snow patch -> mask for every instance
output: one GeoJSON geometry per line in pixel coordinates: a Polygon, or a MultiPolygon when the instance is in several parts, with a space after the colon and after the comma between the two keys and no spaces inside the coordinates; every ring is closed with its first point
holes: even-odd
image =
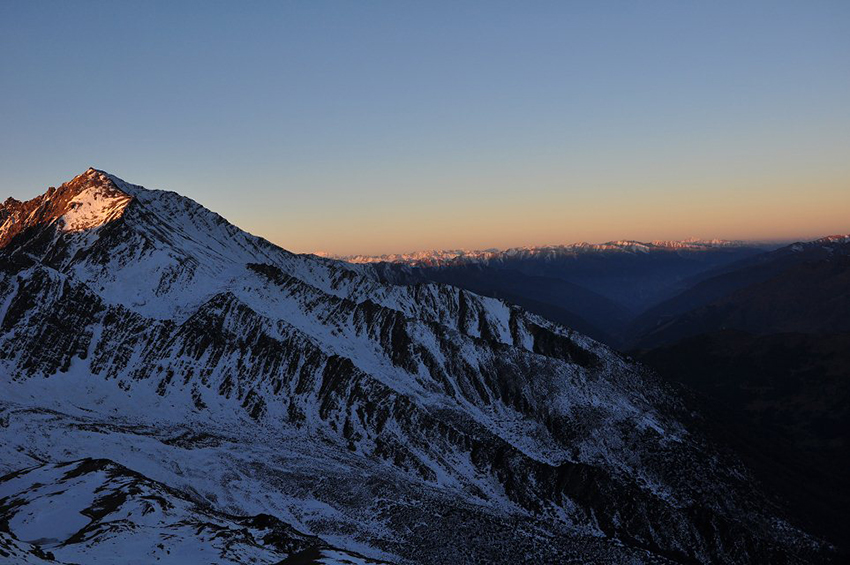
{"type": "Polygon", "coordinates": [[[68,210],[62,217],[62,231],[69,232],[79,232],[99,227],[120,218],[133,197],[124,193],[101,186],[93,186],[81,192],[68,202],[68,210]]]}

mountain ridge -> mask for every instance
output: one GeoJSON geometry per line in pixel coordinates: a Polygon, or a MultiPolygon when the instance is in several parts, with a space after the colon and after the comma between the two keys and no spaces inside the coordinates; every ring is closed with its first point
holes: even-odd
{"type": "Polygon", "coordinates": [[[797,242],[763,254],[741,260],[701,276],[699,281],[684,292],[650,309],[631,323],[629,348],[646,348],[669,342],[673,339],[693,336],[705,330],[735,329],[760,333],[820,330],[826,332],[850,329],[836,318],[829,325],[823,322],[828,317],[837,318],[848,309],[842,302],[842,289],[847,287],[841,275],[848,270],[845,264],[850,253],[850,235],[833,235],[806,242],[797,242]],[[769,318],[775,320],[770,328],[765,321],[769,318]],[[809,327],[813,323],[820,324],[817,328],[809,327]],[[804,320],[810,318],[808,327],[804,320]]]}
{"type": "Polygon", "coordinates": [[[488,261],[497,261],[501,259],[541,256],[556,257],[598,252],[645,253],[657,251],[695,251],[728,247],[737,247],[749,245],[761,245],[760,243],[740,240],[733,240],[688,238],[683,240],[654,240],[650,242],[644,242],[633,240],[615,240],[602,243],[579,242],[568,244],[533,246],[522,246],[503,249],[490,248],[481,250],[457,249],[434,250],[376,255],[336,255],[319,252],[317,256],[328,257],[354,263],[375,263],[386,262],[431,267],[488,261]]]}

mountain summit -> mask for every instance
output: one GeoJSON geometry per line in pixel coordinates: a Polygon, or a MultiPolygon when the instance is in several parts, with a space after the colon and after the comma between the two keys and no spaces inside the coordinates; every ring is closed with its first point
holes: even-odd
{"type": "Polygon", "coordinates": [[[54,225],[63,231],[78,232],[97,228],[120,217],[133,197],[120,190],[105,173],[91,168],[84,173],[55,189],[51,188],[46,194],[23,203],[9,197],[0,207],[0,246],[5,246],[17,235],[23,231],[54,225]]]}
{"type": "Polygon", "coordinates": [[[783,507],[762,493],[746,468],[705,432],[702,420],[676,392],[630,360],[583,335],[495,299],[441,284],[391,285],[364,266],[288,252],[239,229],[197,203],[176,193],[145,189],[92,169],[29,203],[7,202],[0,211],[0,423],[5,429],[0,442],[0,552],[21,562],[109,562],[118,543],[136,561],[180,562],[187,554],[218,562],[302,560],[378,560],[403,563],[526,562],[813,562],[829,558],[829,548],[787,521],[783,507]]]}

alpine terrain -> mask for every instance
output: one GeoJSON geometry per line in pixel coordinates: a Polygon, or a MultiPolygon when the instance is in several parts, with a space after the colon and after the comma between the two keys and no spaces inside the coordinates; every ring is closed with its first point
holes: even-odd
{"type": "Polygon", "coordinates": [[[499,300],[435,282],[393,285],[375,267],[292,253],[242,231],[195,202],[176,193],[142,188],[99,170],[90,170],[28,202],[7,199],[0,212],[0,562],[23,563],[820,563],[835,559],[831,546],[808,533],[714,434],[677,388],[626,357],[579,333],[499,300]]]}
{"type": "Polygon", "coordinates": [[[682,241],[656,241],[647,243],[626,240],[597,244],[581,243],[566,245],[512,248],[505,250],[466,251],[462,250],[437,251],[377,256],[348,256],[341,259],[354,263],[372,265],[383,280],[397,284],[432,282],[450,284],[482,295],[500,298],[559,324],[566,325],[612,347],[620,347],[626,339],[625,329],[641,314],[690,287],[694,279],[714,270],[761,253],[771,245],[736,241],[691,239],[682,241]]]}

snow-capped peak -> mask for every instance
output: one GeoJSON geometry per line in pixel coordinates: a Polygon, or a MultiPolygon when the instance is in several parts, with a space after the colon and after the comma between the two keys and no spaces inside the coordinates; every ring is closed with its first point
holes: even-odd
{"type": "Polygon", "coordinates": [[[51,187],[46,193],[24,202],[9,197],[0,207],[0,248],[4,247],[17,235],[25,230],[41,228],[53,225],[60,231],[74,233],[92,230],[114,221],[122,216],[133,199],[133,195],[121,190],[107,173],[89,167],[88,170],[56,188],[51,187]]]}
{"type": "Polygon", "coordinates": [[[62,230],[72,232],[84,231],[95,228],[110,222],[120,217],[132,199],[132,196],[126,194],[117,189],[101,184],[96,184],[82,190],[68,202],[68,209],[61,217],[63,223],[62,230]]]}
{"type": "Polygon", "coordinates": [[[837,244],[850,243],[850,234],[846,234],[844,235],[833,235],[827,236],[819,239],[814,243],[829,244],[837,244]]]}

